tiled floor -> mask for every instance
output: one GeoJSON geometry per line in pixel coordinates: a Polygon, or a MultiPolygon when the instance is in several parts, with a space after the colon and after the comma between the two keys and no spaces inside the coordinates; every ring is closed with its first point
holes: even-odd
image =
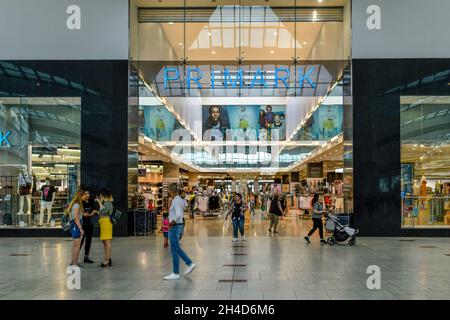
{"type": "Polygon", "coordinates": [[[199,266],[190,276],[171,282],[162,280],[163,276],[171,272],[171,262],[170,251],[162,246],[163,240],[161,235],[141,237],[117,238],[113,240],[113,268],[98,268],[102,255],[102,247],[99,239],[94,239],[91,258],[98,262],[94,265],[85,265],[81,270],[81,290],[70,290],[66,288],[66,268],[69,261],[71,242],[63,238],[0,238],[0,299],[197,299],[201,300],[256,299],[446,299],[450,296],[450,279],[449,275],[450,257],[450,238],[418,238],[413,241],[401,241],[397,238],[359,238],[356,246],[350,247],[345,244],[333,246],[319,244],[317,235],[313,236],[313,242],[309,245],[302,239],[312,223],[291,217],[282,219],[278,235],[268,234],[267,229],[268,220],[258,217],[248,230],[248,242],[231,243],[231,226],[220,220],[187,219],[186,231],[181,242],[184,249],[199,266]],[[369,264],[381,267],[381,290],[369,290],[366,284],[368,275],[366,271],[369,264]],[[243,282],[224,282],[218,280],[234,280],[243,280],[243,282]],[[31,254],[23,256],[10,256],[13,254],[31,254]],[[239,253],[246,255],[233,255],[239,253]]]}

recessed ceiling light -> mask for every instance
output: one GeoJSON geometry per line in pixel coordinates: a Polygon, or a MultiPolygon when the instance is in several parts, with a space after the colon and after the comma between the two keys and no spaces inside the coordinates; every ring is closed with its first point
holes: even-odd
{"type": "Polygon", "coordinates": [[[179,45],[180,46],[182,46],[184,44],[180,42],[179,45]]]}
{"type": "Polygon", "coordinates": [[[172,22],[167,23],[170,25],[171,25],[175,24],[172,22]]]}
{"type": "Polygon", "coordinates": [[[275,37],[277,35],[279,34],[276,32],[274,32],[275,37]]]}
{"type": "Polygon", "coordinates": [[[270,54],[274,54],[274,50],[272,50],[271,49],[270,54]]]}
{"type": "Polygon", "coordinates": [[[208,32],[208,36],[211,36],[211,32],[208,32]]]}
{"type": "Polygon", "coordinates": [[[216,54],[216,52],[214,51],[210,52],[213,54],[216,54]]]}
{"type": "Polygon", "coordinates": [[[304,42],[301,44],[306,45],[307,45],[307,42],[304,42]]]}

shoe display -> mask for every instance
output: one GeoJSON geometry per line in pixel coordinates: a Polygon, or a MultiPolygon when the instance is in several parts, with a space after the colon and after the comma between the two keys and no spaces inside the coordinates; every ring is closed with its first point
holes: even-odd
{"type": "Polygon", "coordinates": [[[184,277],[185,276],[192,272],[197,266],[196,264],[192,263],[190,267],[189,265],[184,273],[184,277]]]}
{"type": "Polygon", "coordinates": [[[164,277],[164,280],[176,280],[180,279],[180,276],[181,275],[172,273],[170,274],[169,275],[164,277]]]}

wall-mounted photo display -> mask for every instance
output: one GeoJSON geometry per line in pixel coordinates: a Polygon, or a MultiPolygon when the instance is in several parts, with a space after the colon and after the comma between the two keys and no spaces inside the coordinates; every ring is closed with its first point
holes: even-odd
{"type": "Polygon", "coordinates": [[[202,112],[203,123],[202,127],[203,135],[203,140],[208,141],[282,141],[286,140],[286,107],[278,105],[204,105],[202,112]]]}

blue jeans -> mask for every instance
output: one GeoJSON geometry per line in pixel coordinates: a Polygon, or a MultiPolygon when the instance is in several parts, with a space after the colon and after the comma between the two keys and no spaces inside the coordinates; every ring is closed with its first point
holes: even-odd
{"type": "Polygon", "coordinates": [[[180,273],[179,266],[179,258],[181,258],[186,264],[188,266],[192,265],[192,261],[190,259],[187,255],[179,245],[179,241],[180,237],[183,232],[184,225],[175,225],[170,228],[169,233],[170,248],[172,257],[173,267],[173,273],[178,274],[180,273]]]}
{"type": "Polygon", "coordinates": [[[237,238],[238,236],[238,228],[242,236],[244,236],[244,223],[245,219],[242,215],[240,218],[241,219],[233,218],[233,234],[234,238],[237,238]]]}

